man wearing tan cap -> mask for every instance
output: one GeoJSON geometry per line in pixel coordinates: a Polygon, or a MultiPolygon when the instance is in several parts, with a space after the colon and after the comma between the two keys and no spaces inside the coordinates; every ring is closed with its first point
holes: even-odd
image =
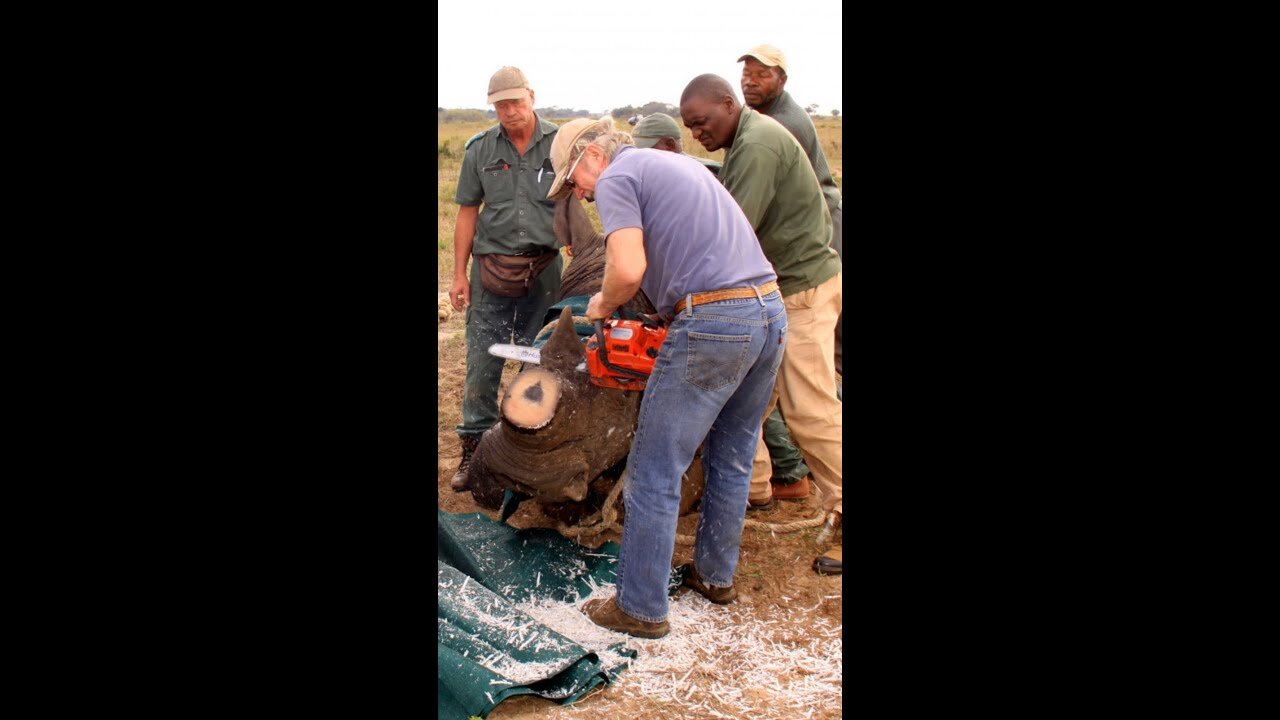
{"type": "MultiPolygon", "coordinates": [[[[788,78],[787,60],[782,51],[773,45],[763,44],[753,48],[737,59],[744,63],[741,84],[745,104],[760,113],[772,117],[790,131],[804,150],[817,176],[832,222],[832,246],[842,260],[842,198],[817,137],[816,129],[810,117],[784,89],[788,78]]],[[[797,462],[797,454],[779,410],[775,410],[765,422],[764,435],[770,458],[757,457],[753,477],[771,471],[772,496],[785,499],[808,496],[809,484],[803,475],[809,471],[802,461],[797,462]],[[762,465],[771,461],[771,470],[762,465]]],[[[842,313],[837,317],[834,334],[834,359],[836,374],[842,377],[842,313]]],[[[823,573],[828,569],[836,571],[831,562],[823,562],[823,573]]],[[[839,384],[836,395],[842,396],[839,384]]]]}
{"type": "Polygon", "coordinates": [[[502,67],[489,79],[488,102],[494,105],[498,123],[467,141],[455,199],[460,206],[454,236],[454,278],[449,293],[454,309],[466,309],[467,370],[462,402],[462,422],[457,428],[464,454],[450,485],[456,491],[466,490],[471,458],[481,435],[498,421],[497,393],[504,361],[488,354],[487,348],[494,343],[532,344],[546,311],[558,298],[562,264],[553,230],[554,203],[545,198],[554,176],[549,155],[559,126],[539,118],[533,109],[535,96],[524,73],[515,67],[502,67]],[[469,279],[467,275],[468,261],[474,258],[469,279]]]}
{"type": "Polygon", "coordinates": [[[684,154],[701,163],[714,174],[718,174],[722,163],[710,159],[689,155],[683,151],[681,130],[672,117],[659,112],[648,116],[635,125],[632,134],[636,146],[642,148],[651,148],[684,154]]]}
{"type": "MultiPolygon", "coordinates": [[[[820,145],[813,121],[784,89],[788,78],[787,61],[781,50],[772,45],[764,44],[753,48],[738,58],[738,62],[744,62],[741,84],[745,104],[760,113],[772,117],[790,131],[804,150],[818,178],[832,221],[833,228],[831,245],[842,259],[842,197],[820,145]]],[[[842,376],[842,314],[837,319],[835,331],[835,371],[842,376]]]]}
{"type": "MultiPolygon", "coordinates": [[[[769,410],[778,402],[834,522],[841,512],[842,462],[842,404],[836,394],[833,341],[835,321],[842,309],[841,260],[830,246],[831,221],[816,176],[797,140],[778,122],[740,104],[726,79],[707,73],[694,78],[682,93],[680,111],[684,124],[708,151],[727,149],[719,178],[742,208],[777,273],[788,315],[789,334],[769,410]]],[[[761,437],[755,454],[765,462],[754,464],[750,502],[768,502],[771,494],[768,451],[761,437]]],[[[828,573],[833,569],[815,560],[815,570],[828,573]]]]}
{"type": "Polygon", "coordinates": [[[582,610],[596,625],[645,638],[661,637],[669,632],[667,581],[671,574],[682,477],[705,439],[702,458],[706,485],[701,504],[692,565],[682,567],[682,583],[716,604],[730,604],[737,596],[733,581],[738,561],[750,480],[749,462],[785,344],[787,321],[774,272],[740,207],[716,178],[686,155],[633,147],[630,134],[614,130],[611,118],[573,120],[562,127],[551,150],[556,176],[549,198],[570,194],[596,202],[608,246],[601,290],[590,298],[585,315],[590,320],[606,318],[641,289],[670,324],[644,391],[623,485],[626,514],[619,553],[616,596],[587,602],[582,610]]]}

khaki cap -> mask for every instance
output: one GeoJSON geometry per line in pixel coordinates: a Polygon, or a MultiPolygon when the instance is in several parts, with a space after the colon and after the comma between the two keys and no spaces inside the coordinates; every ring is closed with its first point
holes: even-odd
{"type": "Polygon", "coordinates": [[[507,66],[500,69],[491,77],[488,87],[488,103],[493,104],[502,100],[520,99],[526,97],[529,89],[529,83],[524,73],[516,67],[507,66]]]}
{"type": "Polygon", "coordinates": [[[785,74],[787,71],[787,63],[786,58],[782,51],[773,45],[763,44],[753,48],[736,60],[740,63],[749,57],[753,57],[763,64],[770,67],[776,66],[781,68],[785,74]]]}
{"type": "Polygon", "coordinates": [[[634,128],[632,134],[636,147],[651,148],[661,139],[668,138],[681,139],[680,129],[673,118],[663,113],[653,113],[641,120],[634,128]]]}
{"type": "Polygon", "coordinates": [[[607,115],[598,119],[582,118],[571,120],[560,127],[553,141],[550,154],[551,166],[556,173],[554,182],[547,195],[547,200],[558,200],[569,195],[572,189],[564,185],[569,173],[569,169],[575,159],[573,150],[581,140],[589,141],[600,135],[614,130],[612,117],[607,115]]]}

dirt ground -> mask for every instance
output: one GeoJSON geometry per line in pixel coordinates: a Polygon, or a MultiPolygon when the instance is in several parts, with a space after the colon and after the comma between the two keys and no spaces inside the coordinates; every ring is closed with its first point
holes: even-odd
{"type": "MultiPolygon", "coordinates": [[[[786,663],[796,665],[795,676],[811,675],[803,687],[783,676],[770,687],[733,688],[734,679],[721,676],[713,688],[714,672],[687,674],[685,679],[707,677],[707,693],[719,687],[718,697],[731,690],[743,690],[737,702],[694,707],[700,695],[693,691],[682,702],[647,691],[643,672],[625,670],[616,682],[570,706],[561,706],[551,700],[525,695],[504,700],[488,717],[497,720],[531,720],[535,718],[604,717],[661,718],[716,717],[779,717],[838,718],[842,712],[838,671],[813,693],[813,677],[825,679],[839,662],[839,647],[833,655],[819,655],[822,668],[804,668],[805,660],[794,660],[798,649],[816,642],[842,643],[842,576],[818,576],[810,566],[823,549],[815,544],[818,527],[783,533],[750,526],[744,530],[741,558],[734,583],[739,587],[739,602],[728,607],[741,614],[743,628],[768,628],[769,640],[786,663]],[[813,702],[805,701],[805,687],[813,702]]],[[[448,484],[462,453],[453,429],[458,421],[465,368],[462,313],[454,313],[439,322],[438,507],[449,513],[481,512],[497,520],[497,512],[478,507],[469,493],[453,493],[448,484]]],[[[776,525],[815,517],[820,512],[816,495],[801,501],[777,502],[772,509],[748,512],[748,519],[776,525]]],[[[508,522],[517,528],[556,527],[532,502],[525,502],[508,522]]],[[[709,663],[731,669],[754,658],[736,658],[731,644],[709,663]]],[[[692,536],[697,522],[696,512],[680,519],[678,533],[692,536]]],[[[692,561],[692,546],[676,544],[674,565],[692,561]]],[[[515,363],[507,363],[503,384],[516,374],[515,363]]],[[[621,540],[614,532],[603,534],[602,540],[621,540]]],[[[758,643],[752,643],[752,653],[760,653],[758,643]]],[[[708,604],[716,613],[726,610],[708,604]]]]}

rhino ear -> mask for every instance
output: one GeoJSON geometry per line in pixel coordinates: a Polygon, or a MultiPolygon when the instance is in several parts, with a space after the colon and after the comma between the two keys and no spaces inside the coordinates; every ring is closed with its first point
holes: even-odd
{"type": "Polygon", "coordinates": [[[593,226],[584,208],[583,203],[570,194],[557,202],[553,218],[553,232],[560,243],[571,247],[575,256],[587,254],[596,246],[604,242],[604,238],[593,226]]]}
{"type": "Polygon", "coordinates": [[[572,313],[569,307],[564,307],[550,337],[541,349],[540,365],[545,369],[565,374],[574,372],[577,365],[585,360],[585,351],[575,329],[572,313]]]}
{"type": "Polygon", "coordinates": [[[571,247],[573,242],[570,226],[569,211],[569,204],[572,198],[568,196],[557,201],[553,215],[553,233],[559,243],[563,246],[571,247]]]}

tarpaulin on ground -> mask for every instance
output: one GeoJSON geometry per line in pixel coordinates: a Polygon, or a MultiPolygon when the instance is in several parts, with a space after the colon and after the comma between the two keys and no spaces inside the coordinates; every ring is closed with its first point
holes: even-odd
{"type": "Polygon", "coordinates": [[[574,702],[596,686],[613,680],[635,654],[621,642],[607,649],[606,660],[546,627],[514,606],[538,597],[570,602],[590,594],[594,586],[614,584],[618,544],[608,542],[598,549],[585,548],[548,529],[519,530],[479,513],[451,514],[438,510],[438,718],[465,720],[472,715],[484,717],[505,698],[530,692],[562,703],[574,702]]]}
{"type": "MultiPolygon", "coordinates": [[[[569,307],[572,316],[585,317],[590,296],[585,295],[567,297],[548,308],[544,316],[544,327],[537,335],[533,343],[534,347],[541,348],[549,339],[555,327],[549,327],[553,321],[558,321],[562,308],[569,307]]],[[[593,335],[595,331],[592,323],[575,322],[575,332],[579,337],[584,339],[593,335]]]]}

